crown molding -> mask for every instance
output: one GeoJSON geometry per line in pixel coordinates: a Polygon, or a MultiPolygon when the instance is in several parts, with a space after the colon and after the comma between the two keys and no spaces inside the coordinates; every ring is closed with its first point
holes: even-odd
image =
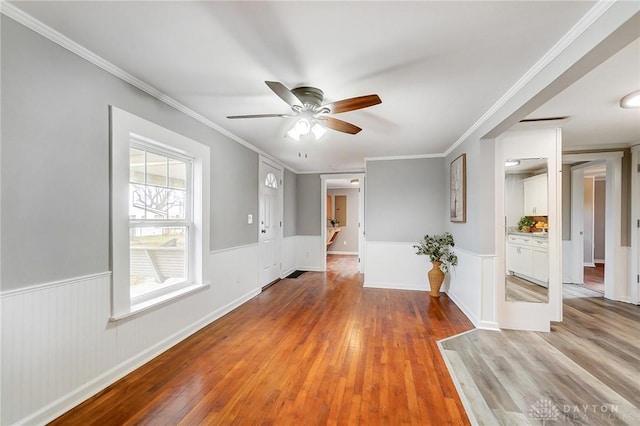
{"type": "Polygon", "coordinates": [[[414,155],[392,156],[368,157],[364,158],[365,162],[372,161],[378,161],[401,160],[421,159],[430,158],[442,158],[446,157],[446,153],[438,153],[436,154],[424,154],[414,155]]]}
{"type": "Polygon", "coordinates": [[[278,159],[258,148],[252,144],[217,124],[140,79],[134,76],[59,32],[23,11],[5,0],[0,0],[0,13],[10,18],[82,58],[166,104],[232,140],[292,171],[297,173],[295,170],[278,159]]]}
{"type": "Polygon", "coordinates": [[[611,7],[616,3],[616,1],[606,0],[599,0],[596,4],[556,43],[494,104],[452,145],[445,151],[444,155],[447,156],[452,152],[484,124],[495,114],[509,101],[539,74],[589,28],[611,7]]]}

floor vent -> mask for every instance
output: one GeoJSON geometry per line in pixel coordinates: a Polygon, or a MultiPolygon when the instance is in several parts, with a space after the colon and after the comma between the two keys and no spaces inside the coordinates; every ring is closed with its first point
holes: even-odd
{"type": "Polygon", "coordinates": [[[296,270],[287,276],[286,278],[297,278],[301,276],[305,271],[296,270]]]}

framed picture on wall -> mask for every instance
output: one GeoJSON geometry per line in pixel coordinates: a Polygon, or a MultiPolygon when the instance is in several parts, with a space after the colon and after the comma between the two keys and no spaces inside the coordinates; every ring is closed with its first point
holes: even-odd
{"type": "Polygon", "coordinates": [[[462,154],[450,163],[450,222],[466,222],[466,154],[462,154]]]}

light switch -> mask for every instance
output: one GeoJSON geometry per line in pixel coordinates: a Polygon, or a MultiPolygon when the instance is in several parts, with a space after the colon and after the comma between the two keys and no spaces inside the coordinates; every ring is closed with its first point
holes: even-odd
{"type": "Polygon", "coordinates": [[[253,216],[252,214],[248,214],[248,224],[252,224],[253,222],[253,216]]]}

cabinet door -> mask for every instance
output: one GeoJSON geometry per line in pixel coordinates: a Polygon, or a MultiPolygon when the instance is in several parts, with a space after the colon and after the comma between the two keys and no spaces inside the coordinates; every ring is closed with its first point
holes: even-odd
{"type": "Polygon", "coordinates": [[[507,269],[512,272],[523,275],[532,276],[532,250],[530,246],[527,246],[515,244],[507,244],[507,269]]]}
{"type": "Polygon", "coordinates": [[[520,273],[518,265],[519,257],[518,249],[519,245],[508,243],[506,251],[506,262],[508,271],[516,273],[520,273]]]}
{"type": "Polygon", "coordinates": [[[543,283],[545,283],[545,287],[548,287],[549,262],[548,257],[548,252],[545,250],[537,249],[532,250],[533,272],[533,278],[543,283]]]}
{"type": "Polygon", "coordinates": [[[548,199],[547,194],[548,192],[547,173],[523,180],[524,216],[548,216],[548,199]]]}
{"type": "Polygon", "coordinates": [[[536,205],[538,200],[537,199],[537,195],[538,189],[535,180],[528,179],[523,181],[523,185],[524,213],[525,216],[535,216],[536,205]]]}
{"type": "Polygon", "coordinates": [[[337,219],[341,227],[347,227],[347,195],[335,195],[335,219],[337,219]]]}
{"type": "Polygon", "coordinates": [[[532,259],[533,251],[530,246],[520,246],[519,252],[521,253],[519,258],[521,263],[521,274],[531,277],[533,274],[533,257],[532,259]]]}
{"type": "Polygon", "coordinates": [[[535,182],[537,187],[536,191],[537,195],[536,208],[536,216],[548,216],[548,189],[547,174],[545,173],[535,182]]]}

